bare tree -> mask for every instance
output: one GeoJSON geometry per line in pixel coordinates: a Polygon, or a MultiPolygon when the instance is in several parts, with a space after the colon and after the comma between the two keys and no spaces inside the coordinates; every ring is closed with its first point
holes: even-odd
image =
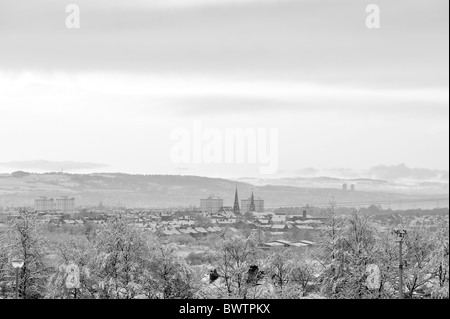
{"type": "Polygon", "coordinates": [[[308,289],[311,285],[315,283],[316,279],[316,275],[318,275],[317,263],[306,253],[300,255],[295,258],[293,266],[290,273],[290,278],[291,282],[296,284],[300,286],[301,292],[301,297],[305,297],[308,293],[308,289]]]}
{"type": "Polygon", "coordinates": [[[153,299],[188,299],[193,297],[194,293],[193,272],[187,264],[185,260],[175,255],[173,248],[165,246],[159,243],[155,243],[151,249],[144,274],[144,282],[143,286],[146,296],[153,299]]]}
{"type": "Polygon", "coordinates": [[[215,256],[215,265],[220,276],[224,279],[227,297],[247,298],[248,288],[255,283],[248,283],[248,275],[250,266],[256,264],[255,251],[256,245],[256,241],[253,237],[244,238],[236,235],[232,235],[224,238],[216,246],[217,252],[215,256]]]}
{"type": "Polygon", "coordinates": [[[291,278],[291,273],[294,266],[293,260],[294,256],[292,250],[288,249],[284,249],[275,252],[268,257],[267,266],[268,275],[277,288],[280,290],[280,293],[283,293],[283,288],[288,285],[291,278]]]}
{"type": "Polygon", "coordinates": [[[434,266],[433,252],[435,247],[435,242],[431,232],[423,226],[409,230],[405,240],[406,253],[405,254],[404,259],[406,263],[404,280],[407,290],[405,296],[412,299],[417,292],[424,289],[428,283],[432,282],[436,269],[434,266]]]}
{"type": "Polygon", "coordinates": [[[433,272],[437,280],[437,284],[433,285],[432,292],[432,298],[449,298],[449,229],[449,225],[448,220],[441,218],[438,222],[436,231],[434,235],[434,241],[436,245],[433,254],[433,265],[434,269],[433,272]]]}

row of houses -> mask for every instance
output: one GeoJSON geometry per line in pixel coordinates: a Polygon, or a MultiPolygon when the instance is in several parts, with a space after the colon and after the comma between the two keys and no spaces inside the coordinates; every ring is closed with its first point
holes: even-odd
{"type": "Polygon", "coordinates": [[[253,224],[259,228],[276,229],[280,231],[286,231],[293,228],[304,229],[322,229],[324,226],[324,222],[320,220],[315,219],[301,220],[292,220],[282,219],[283,222],[277,222],[281,220],[281,219],[277,219],[274,223],[274,219],[261,218],[257,218],[253,224]]]}
{"type": "Polygon", "coordinates": [[[82,217],[77,216],[67,217],[66,215],[53,213],[38,213],[41,223],[50,223],[58,225],[80,225],[89,222],[96,224],[105,224],[107,220],[119,215],[126,219],[129,225],[148,231],[166,236],[187,234],[195,236],[205,235],[219,231],[223,227],[228,227],[258,229],[273,235],[280,235],[292,229],[315,230],[322,229],[324,222],[319,218],[308,216],[305,211],[304,214],[299,216],[277,215],[272,212],[255,212],[253,221],[237,215],[231,210],[223,209],[215,213],[198,213],[186,211],[151,211],[129,210],[108,211],[108,213],[93,213],[87,210],[83,210],[82,217]],[[201,225],[208,225],[208,227],[198,227],[201,225]]]}
{"type": "Polygon", "coordinates": [[[180,235],[185,235],[200,236],[204,235],[205,236],[209,234],[221,232],[223,228],[219,227],[198,227],[194,228],[182,228],[176,229],[174,228],[161,230],[161,234],[165,236],[180,235]]]}
{"type": "Polygon", "coordinates": [[[311,241],[304,240],[296,242],[292,242],[284,240],[275,240],[273,241],[260,244],[260,247],[267,250],[271,249],[282,248],[307,248],[315,245],[315,243],[311,241]]]}

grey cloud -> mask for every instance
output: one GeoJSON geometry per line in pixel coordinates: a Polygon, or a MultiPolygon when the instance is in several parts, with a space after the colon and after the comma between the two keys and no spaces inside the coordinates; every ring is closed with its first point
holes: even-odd
{"type": "Polygon", "coordinates": [[[331,168],[327,169],[309,168],[299,169],[294,172],[297,175],[303,177],[322,177],[341,178],[345,179],[356,178],[361,178],[366,177],[363,172],[354,169],[346,168],[331,168]]]}
{"type": "Polygon", "coordinates": [[[0,13],[0,69],[12,70],[35,69],[78,71],[91,71],[114,70],[127,72],[174,73],[190,73],[210,75],[246,76],[330,82],[389,87],[396,86],[444,86],[448,84],[448,41],[446,26],[448,22],[448,1],[427,1],[377,1],[383,9],[383,27],[376,31],[365,29],[365,3],[354,1],[300,1],[274,2],[268,7],[256,1],[244,1],[238,6],[213,6],[207,9],[189,10],[157,10],[141,1],[133,1],[125,7],[115,2],[78,1],[82,11],[81,30],[67,30],[64,25],[66,3],[55,0],[44,6],[33,1],[17,1],[7,0],[5,9],[0,13]]]}
{"type": "Polygon", "coordinates": [[[423,168],[411,168],[403,164],[388,166],[382,165],[371,168],[368,172],[370,175],[372,177],[391,180],[406,179],[427,181],[432,180],[449,181],[449,172],[447,171],[425,169],[423,168]]]}
{"type": "Polygon", "coordinates": [[[321,170],[319,170],[315,168],[304,168],[302,169],[296,170],[295,173],[301,176],[309,177],[313,177],[318,175],[320,171],[321,170]]]}

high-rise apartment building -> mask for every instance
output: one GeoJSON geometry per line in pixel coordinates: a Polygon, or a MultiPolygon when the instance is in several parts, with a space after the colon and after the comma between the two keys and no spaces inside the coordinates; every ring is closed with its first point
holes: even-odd
{"type": "Polygon", "coordinates": [[[56,210],[62,212],[60,213],[69,214],[73,214],[75,209],[75,198],[63,197],[61,198],[57,198],[56,201],[56,210]]]}
{"type": "Polygon", "coordinates": [[[244,213],[253,212],[264,212],[264,201],[263,199],[254,197],[254,196],[253,192],[251,196],[249,199],[243,200],[241,202],[241,213],[246,214],[244,213]]]}
{"type": "Polygon", "coordinates": [[[223,199],[220,198],[212,195],[205,199],[201,199],[201,203],[200,207],[202,212],[215,213],[219,212],[220,210],[223,206],[223,199]]]}
{"type": "Polygon", "coordinates": [[[35,199],[35,210],[39,212],[54,211],[55,209],[55,201],[53,198],[41,197],[37,199],[35,199]]]}

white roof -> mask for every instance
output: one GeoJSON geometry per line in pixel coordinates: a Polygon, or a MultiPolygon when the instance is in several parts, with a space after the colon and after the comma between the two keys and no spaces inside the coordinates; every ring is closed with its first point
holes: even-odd
{"type": "Polygon", "coordinates": [[[299,229],[314,229],[314,228],[310,226],[297,225],[295,226],[299,229]]]}
{"type": "Polygon", "coordinates": [[[305,221],[304,222],[304,223],[311,224],[323,224],[323,222],[318,220],[307,220],[305,221]]]}
{"type": "Polygon", "coordinates": [[[310,245],[314,245],[315,243],[311,241],[303,240],[299,241],[302,243],[304,243],[310,245]]]}
{"type": "Polygon", "coordinates": [[[281,243],[285,245],[290,245],[291,243],[291,242],[283,240],[276,240],[275,242],[281,243]]]}

